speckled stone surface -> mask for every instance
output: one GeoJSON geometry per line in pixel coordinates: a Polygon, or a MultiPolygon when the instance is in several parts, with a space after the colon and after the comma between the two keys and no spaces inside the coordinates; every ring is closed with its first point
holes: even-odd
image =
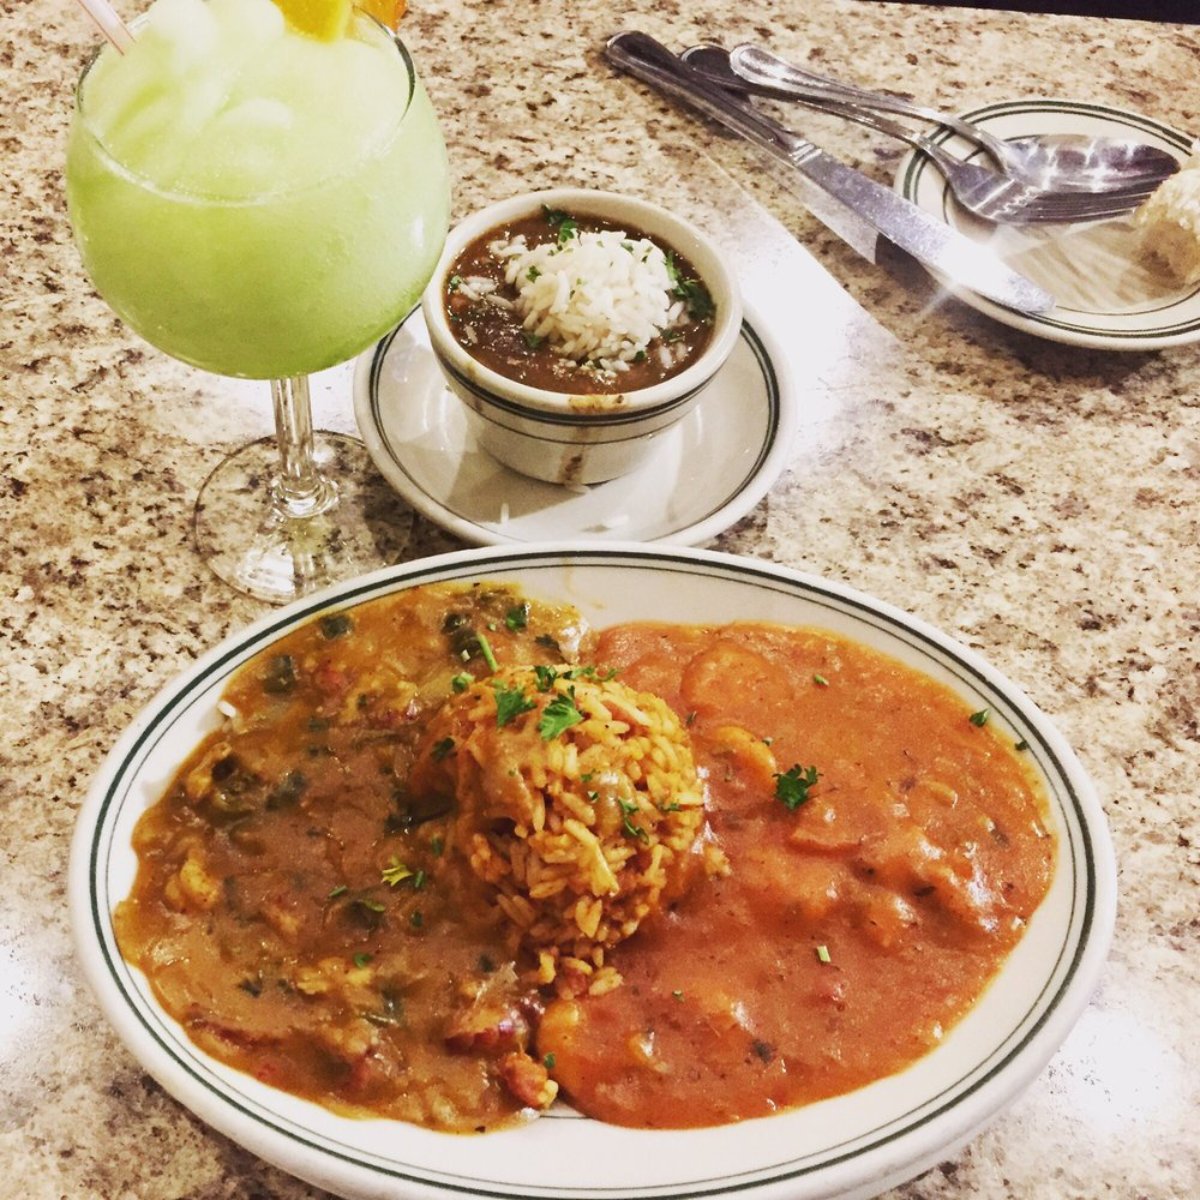
{"type": "MultiPolygon", "coordinates": [[[[404,27],[444,123],[455,169],[457,213],[531,185],[594,184],[662,199],[723,235],[744,262],[749,294],[783,268],[797,280],[790,310],[775,315],[788,339],[810,425],[790,469],[756,510],[718,540],[718,547],[842,579],[922,616],[982,652],[1052,714],[1096,779],[1118,852],[1121,895],[1115,946],[1094,1001],[1051,1064],[1003,1117],[954,1156],[893,1194],[911,1200],[1183,1200],[1200,1195],[1200,857],[1196,793],[1200,762],[1200,348],[1128,356],[1071,350],[1012,332],[937,294],[923,272],[893,256],[871,266],[815,220],[762,161],[602,64],[602,35],[637,24],[669,41],[768,39],[777,50],[956,108],[1037,93],[1117,103],[1200,132],[1200,35],[1190,27],[826,0],[784,5],[771,0],[540,0],[416,0],[404,27]]],[[[4,0],[0,8],[0,196],[0,891],[0,1197],[156,1200],[320,1196],[207,1128],[156,1086],[106,1027],[73,958],[65,901],[68,840],[88,780],[122,728],[172,674],[263,610],[210,578],[190,546],[191,503],[206,474],[229,448],[268,429],[269,409],[261,389],[210,378],[166,359],[121,326],[85,280],[66,225],[61,172],[73,81],[94,40],[86,20],[66,0],[4,0]]],[[[814,119],[809,128],[826,147],[886,180],[900,151],[870,136],[814,119]]],[[[322,379],[317,416],[327,426],[352,428],[348,368],[322,379]]],[[[456,548],[455,540],[418,519],[413,556],[456,548]]]]}

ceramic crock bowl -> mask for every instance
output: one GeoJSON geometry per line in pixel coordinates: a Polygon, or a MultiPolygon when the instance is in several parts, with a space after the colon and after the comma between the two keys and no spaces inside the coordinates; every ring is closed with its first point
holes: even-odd
{"type": "Polygon", "coordinates": [[[464,404],[479,444],[501,463],[525,475],[560,484],[592,484],[619,477],[637,468],[653,451],[656,439],[689,412],[736,345],[742,322],[742,303],[735,275],[715,243],[692,224],[651,202],[618,194],[578,188],[562,188],[519,195],[491,205],[473,214],[452,230],[421,306],[434,351],[451,390],[464,404]],[[600,217],[674,248],[693,265],[715,303],[714,327],[708,345],[696,361],[674,377],[645,388],[586,397],[534,387],[512,380],[477,361],[453,336],[443,302],[447,276],[463,249],[489,230],[539,212],[543,205],[579,216],[600,217]]]}

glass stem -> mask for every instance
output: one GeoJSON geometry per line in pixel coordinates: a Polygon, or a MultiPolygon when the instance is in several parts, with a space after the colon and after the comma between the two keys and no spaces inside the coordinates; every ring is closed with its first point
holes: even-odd
{"type": "Polygon", "coordinates": [[[280,470],[271,485],[272,500],[279,515],[292,519],[305,519],[326,511],[337,502],[337,486],[319,470],[315,462],[311,408],[307,376],[299,376],[271,380],[280,470]]]}

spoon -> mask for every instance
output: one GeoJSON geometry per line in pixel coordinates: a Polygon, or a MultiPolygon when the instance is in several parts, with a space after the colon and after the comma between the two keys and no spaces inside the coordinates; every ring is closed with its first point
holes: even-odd
{"type": "MultiPolygon", "coordinates": [[[[929,157],[945,178],[958,203],[968,212],[994,223],[1017,224],[1059,224],[1103,220],[1132,210],[1158,185],[1154,180],[1140,177],[1123,184],[1122,189],[1100,192],[1048,191],[1014,180],[979,162],[962,161],[938,144],[879,114],[852,105],[797,97],[797,102],[852,121],[903,141],[929,157]]],[[[764,93],[775,96],[778,91],[751,84],[733,73],[729,52],[716,45],[698,45],[685,50],[680,58],[705,80],[733,94],[764,93]]],[[[774,127],[777,137],[784,138],[790,133],[761,113],[756,113],[761,123],[774,127]]]]}
{"type": "Polygon", "coordinates": [[[984,149],[1009,177],[1043,190],[1097,192],[1121,189],[1131,182],[1159,182],[1179,170],[1178,160],[1167,150],[1131,140],[1074,134],[1044,135],[1004,140],[970,122],[886,93],[873,91],[801,68],[759,47],[743,43],[730,52],[729,61],[735,74],[752,86],[771,89],[778,97],[832,102],[914,117],[941,125],[984,149]]]}

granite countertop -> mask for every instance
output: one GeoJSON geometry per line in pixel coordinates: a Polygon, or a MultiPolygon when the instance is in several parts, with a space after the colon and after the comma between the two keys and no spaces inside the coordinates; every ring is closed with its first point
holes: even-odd
{"type": "MultiPolygon", "coordinates": [[[[444,125],[455,172],[457,214],[534,184],[606,186],[666,201],[726,237],[752,281],[794,270],[791,310],[776,314],[794,360],[806,413],[821,414],[771,494],[714,545],[842,580],[915,613],[980,651],[1052,715],[1099,786],[1117,850],[1120,892],[1115,944],[1093,1001],[1057,1055],[1009,1111],[958,1153],[893,1194],[917,1200],[1183,1199],[1200,1195],[1200,862],[1194,791],[1200,762],[1200,348],[1123,355],[1071,349],[1014,332],[941,295],[922,271],[894,255],[872,266],[818,222],[756,157],[603,65],[597,50],[607,32],[638,24],[668,41],[768,39],[777,50],[958,109],[1024,95],[1062,95],[1134,108],[1199,132],[1200,33],[1181,26],[830,0],[788,6],[768,0],[541,0],[414,0],[404,28],[444,125]]],[[[207,376],[164,358],[127,330],[90,288],[69,237],[60,171],[74,79],[94,40],[84,16],[60,0],[6,0],[0,8],[0,67],[4,82],[0,422],[0,648],[0,1195],[30,1199],[306,1198],[320,1195],[210,1130],[151,1081],[106,1025],[74,960],[66,907],[66,868],[72,824],[90,778],[121,730],[159,688],[203,650],[263,612],[207,574],[190,545],[191,502],[210,468],[233,446],[270,428],[264,391],[207,376]]],[[[869,134],[814,120],[822,145],[887,181],[901,151],[869,134]]],[[[352,429],[348,367],[320,379],[318,422],[352,429]]],[[[457,548],[456,540],[418,517],[411,557],[457,548]]]]}

